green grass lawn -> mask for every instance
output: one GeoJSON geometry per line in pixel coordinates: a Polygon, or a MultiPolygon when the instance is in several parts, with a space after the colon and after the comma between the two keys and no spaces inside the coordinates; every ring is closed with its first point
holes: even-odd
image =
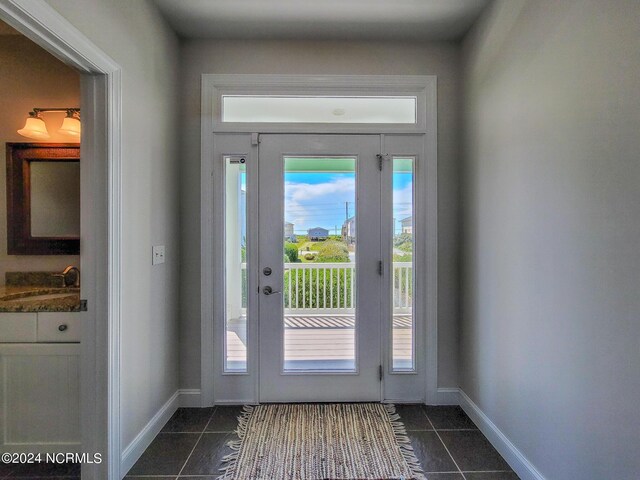
{"type": "Polygon", "coordinates": [[[330,236],[328,240],[324,241],[309,241],[307,236],[298,236],[296,244],[295,244],[298,249],[298,257],[300,262],[305,263],[318,263],[317,261],[318,257],[328,256],[331,262],[343,262],[348,261],[347,244],[338,236],[330,236]],[[305,251],[315,252],[317,255],[312,259],[305,259],[305,251]],[[344,246],[345,250],[343,253],[341,246],[344,246]]]}

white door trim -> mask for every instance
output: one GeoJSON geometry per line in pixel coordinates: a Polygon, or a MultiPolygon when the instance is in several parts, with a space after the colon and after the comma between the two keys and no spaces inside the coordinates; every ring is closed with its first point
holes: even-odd
{"type": "MultiPolygon", "coordinates": [[[[432,186],[430,182],[430,166],[425,135],[384,135],[382,141],[382,151],[387,159],[383,164],[383,175],[382,204],[391,209],[393,198],[393,188],[389,182],[392,178],[392,162],[395,157],[409,157],[414,159],[414,202],[413,206],[414,250],[414,290],[426,293],[421,295],[415,295],[413,315],[415,338],[415,370],[405,372],[392,370],[392,342],[390,329],[385,330],[387,351],[385,359],[385,401],[393,403],[417,403],[426,401],[428,393],[426,389],[431,364],[427,362],[428,353],[435,347],[432,336],[427,335],[435,330],[430,323],[437,311],[437,297],[434,291],[437,269],[437,256],[430,259],[427,246],[436,241],[435,231],[430,230],[428,213],[432,208],[427,193],[432,186]]],[[[382,252],[391,252],[393,238],[387,233],[383,233],[382,242],[382,252]]],[[[383,232],[393,232],[393,224],[384,224],[392,219],[382,211],[383,217],[383,232]]],[[[385,285],[389,286],[392,281],[392,264],[383,269],[385,273],[385,285]]],[[[383,298],[382,311],[391,311],[390,297],[383,298]]]]}
{"type": "MultiPolygon", "coordinates": [[[[215,264],[214,260],[215,216],[213,171],[214,159],[214,132],[245,133],[314,133],[318,134],[341,133],[373,133],[378,134],[423,133],[425,141],[426,172],[426,190],[420,200],[426,200],[426,230],[427,234],[425,283],[426,289],[426,380],[425,403],[440,404],[442,395],[438,394],[438,351],[437,280],[438,276],[437,213],[437,76],[333,76],[301,75],[227,75],[203,74],[201,100],[201,406],[210,406],[214,403],[214,297],[206,292],[214,292],[215,264]],[[302,85],[311,85],[333,94],[348,93],[358,95],[364,92],[371,94],[387,95],[403,85],[409,89],[421,89],[424,101],[418,109],[424,109],[419,115],[424,115],[425,121],[417,130],[415,125],[398,129],[377,125],[308,125],[278,124],[246,125],[233,129],[226,125],[220,126],[214,108],[214,100],[230,82],[236,91],[244,89],[249,93],[258,84],[268,87],[261,92],[268,95],[270,86],[278,86],[272,90],[276,93],[283,93],[288,86],[298,88],[302,85]]],[[[246,397],[237,401],[252,401],[246,397]]]]}
{"type": "Polygon", "coordinates": [[[119,480],[121,476],[120,465],[120,329],[121,303],[120,281],[121,269],[121,68],[44,0],[0,0],[0,18],[62,61],[82,72],[83,135],[82,140],[83,160],[82,185],[82,224],[81,241],[83,276],[82,293],[89,302],[89,311],[83,313],[81,390],[81,420],[82,450],[89,453],[100,452],[104,460],[102,464],[87,464],[82,467],[82,478],[119,480]]]}
{"type": "MultiPolygon", "coordinates": [[[[226,244],[226,219],[225,214],[227,173],[225,163],[222,159],[226,155],[236,155],[245,157],[247,174],[246,209],[246,218],[247,262],[249,274],[247,278],[247,317],[252,320],[258,304],[257,283],[257,241],[258,207],[257,189],[258,173],[258,146],[252,143],[251,134],[215,134],[214,152],[211,158],[213,176],[208,176],[207,180],[213,193],[213,199],[211,204],[213,208],[212,221],[217,234],[212,238],[212,280],[211,301],[215,308],[212,323],[213,345],[224,346],[226,334],[225,318],[226,314],[226,244]]],[[[209,368],[213,385],[209,391],[212,396],[210,402],[236,404],[257,402],[258,357],[255,353],[258,349],[258,325],[255,321],[248,321],[246,335],[248,359],[246,372],[224,372],[225,348],[214,348],[210,351],[212,364],[209,368]]]]}

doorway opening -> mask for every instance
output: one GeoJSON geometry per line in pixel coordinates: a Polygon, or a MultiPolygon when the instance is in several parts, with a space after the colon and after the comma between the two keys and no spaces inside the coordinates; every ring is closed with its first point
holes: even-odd
{"type": "Polygon", "coordinates": [[[327,77],[322,96],[313,91],[313,85],[301,86],[304,78],[266,79],[259,96],[251,93],[256,79],[240,77],[232,88],[228,76],[212,76],[210,87],[203,90],[204,131],[212,130],[214,134],[203,140],[203,171],[211,181],[203,181],[203,388],[201,393],[204,406],[210,403],[324,401],[368,401],[423,402],[426,398],[428,344],[427,325],[433,312],[430,302],[413,292],[434,289],[435,263],[429,263],[426,209],[414,209],[419,199],[423,203],[430,185],[426,173],[429,167],[426,109],[429,85],[423,77],[403,80],[421,84],[419,89],[402,88],[402,94],[388,95],[381,86],[365,95],[341,95],[340,89],[355,78],[327,77]],[[396,105],[413,106],[410,114],[363,118],[363,103],[352,102],[342,111],[335,101],[373,99],[370,114],[380,98],[400,100],[396,105]],[[332,122],[324,110],[331,105],[334,116],[356,118],[353,122],[332,122]],[[252,117],[247,104],[255,106],[260,115],[252,117]],[[274,117],[273,103],[284,102],[274,117]],[[225,232],[218,238],[210,236],[212,231],[225,232]],[[297,108],[296,102],[306,104],[310,109],[297,108]],[[210,314],[220,321],[209,324],[210,314]]]}
{"type": "MultiPolygon", "coordinates": [[[[46,2],[22,2],[15,0],[6,0],[0,3],[0,19],[75,70],[80,73],[80,102],[82,106],[82,155],[84,159],[80,173],[81,196],[80,231],[82,284],[82,296],[86,303],[86,310],[80,312],[81,333],[80,348],[80,392],[79,397],[81,450],[85,452],[100,452],[102,461],[82,465],[82,476],[89,478],[120,478],[119,359],[120,332],[120,184],[121,80],[120,67],[99,49],[46,2]]],[[[50,105],[32,105],[31,107],[50,107],[50,105]]]]}

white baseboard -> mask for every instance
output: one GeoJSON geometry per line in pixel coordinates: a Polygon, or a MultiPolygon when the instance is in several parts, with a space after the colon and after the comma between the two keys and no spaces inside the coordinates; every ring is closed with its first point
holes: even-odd
{"type": "Polygon", "coordinates": [[[238,399],[234,400],[220,400],[215,402],[215,405],[229,405],[233,406],[242,405],[256,405],[259,403],[252,399],[238,399]]]}
{"type": "Polygon", "coordinates": [[[179,403],[180,407],[202,407],[201,402],[201,389],[180,389],[179,391],[180,399],[179,403]]]}
{"type": "Polygon", "coordinates": [[[124,476],[131,468],[149,446],[153,440],[180,405],[180,390],[177,390],[157,412],[133,440],[123,451],[121,457],[120,468],[121,476],[124,476]]]}
{"type": "Polygon", "coordinates": [[[545,478],[524,455],[475,403],[471,399],[463,390],[459,389],[460,405],[496,449],[503,457],[520,478],[522,480],[545,480],[545,478]]]}
{"type": "Polygon", "coordinates": [[[396,405],[407,404],[423,404],[425,403],[423,398],[412,398],[414,399],[408,398],[397,399],[391,398],[386,398],[382,400],[382,403],[387,403],[396,405]]]}
{"type": "Polygon", "coordinates": [[[433,405],[460,405],[459,388],[439,387],[436,392],[435,398],[430,399],[428,404],[433,405]]]}

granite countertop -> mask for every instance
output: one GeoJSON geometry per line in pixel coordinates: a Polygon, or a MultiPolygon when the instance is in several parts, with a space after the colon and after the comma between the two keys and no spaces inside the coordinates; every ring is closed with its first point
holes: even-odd
{"type": "Polygon", "coordinates": [[[0,312],[75,312],[80,311],[80,288],[59,288],[44,286],[6,286],[0,288],[0,312]]]}

